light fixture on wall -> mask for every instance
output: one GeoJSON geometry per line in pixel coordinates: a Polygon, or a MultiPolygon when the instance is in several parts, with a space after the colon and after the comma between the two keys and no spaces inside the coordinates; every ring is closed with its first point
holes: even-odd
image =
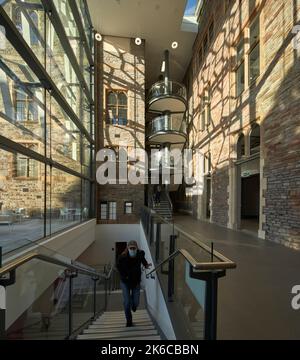
{"type": "Polygon", "coordinates": [[[178,47],[178,42],[176,41],[174,41],[171,46],[172,46],[172,49],[177,49],[178,47]]]}
{"type": "Polygon", "coordinates": [[[95,35],[95,39],[99,42],[103,41],[102,40],[102,35],[100,33],[96,33],[95,35]]]}
{"type": "Polygon", "coordinates": [[[161,67],[161,72],[164,73],[165,71],[165,61],[163,61],[161,67]]]}
{"type": "Polygon", "coordinates": [[[142,44],[142,39],[138,37],[136,38],[135,39],[135,44],[139,46],[142,44]]]}

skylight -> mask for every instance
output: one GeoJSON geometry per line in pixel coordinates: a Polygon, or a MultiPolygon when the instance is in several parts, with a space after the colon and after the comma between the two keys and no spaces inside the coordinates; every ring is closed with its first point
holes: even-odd
{"type": "Polygon", "coordinates": [[[200,0],[188,0],[187,3],[185,11],[184,16],[195,16],[197,5],[199,1],[200,0]]]}
{"type": "Polygon", "coordinates": [[[200,6],[203,4],[203,0],[187,0],[185,11],[183,17],[183,19],[181,29],[182,31],[191,32],[197,32],[198,30],[198,14],[200,6]]]}

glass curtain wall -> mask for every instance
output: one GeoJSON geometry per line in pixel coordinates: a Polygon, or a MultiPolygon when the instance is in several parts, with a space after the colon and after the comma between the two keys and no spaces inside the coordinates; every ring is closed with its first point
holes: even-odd
{"type": "Polygon", "coordinates": [[[74,9],[69,0],[54,0],[50,2],[42,0],[16,0],[6,1],[0,0],[0,18],[9,17],[7,28],[0,26],[0,246],[5,254],[94,217],[92,199],[92,190],[94,186],[94,173],[92,169],[94,157],[93,68],[93,48],[90,43],[88,47],[82,46],[86,38],[92,39],[92,28],[85,1],[74,1],[78,13],[84,15],[79,21],[73,13],[74,9]],[[16,44],[11,43],[8,35],[12,27],[23,42],[30,47],[29,56],[16,44]],[[57,89],[51,91],[33,65],[33,60],[41,65],[57,89]],[[49,6],[53,6],[56,10],[49,13],[49,6]],[[59,23],[65,31],[57,31],[59,23]]]}

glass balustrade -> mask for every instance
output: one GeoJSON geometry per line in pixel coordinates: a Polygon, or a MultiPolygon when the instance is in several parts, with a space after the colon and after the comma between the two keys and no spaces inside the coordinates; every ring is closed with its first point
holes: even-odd
{"type": "Polygon", "coordinates": [[[168,115],[163,115],[155,118],[150,122],[148,123],[147,130],[147,137],[151,139],[154,135],[166,132],[170,133],[175,132],[173,133],[178,133],[185,137],[187,136],[187,126],[185,118],[180,114],[170,114],[168,115]]]}
{"type": "Polygon", "coordinates": [[[154,84],[151,88],[149,92],[148,99],[149,103],[153,100],[159,97],[170,96],[180,97],[181,98],[185,101],[187,100],[187,92],[185,86],[177,82],[173,81],[169,81],[166,83],[163,81],[154,84]]]}

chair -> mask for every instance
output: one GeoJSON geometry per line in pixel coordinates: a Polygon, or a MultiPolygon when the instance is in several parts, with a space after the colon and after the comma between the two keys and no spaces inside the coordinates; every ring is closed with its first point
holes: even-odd
{"type": "Polygon", "coordinates": [[[63,208],[64,209],[60,209],[60,217],[59,215],[60,220],[67,220],[68,216],[68,212],[67,209],[63,208]]]}
{"type": "Polygon", "coordinates": [[[74,220],[78,220],[76,219],[80,220],[81,218],[81,209],[80,208],[76,208],[74,215],[74,220]]]}

